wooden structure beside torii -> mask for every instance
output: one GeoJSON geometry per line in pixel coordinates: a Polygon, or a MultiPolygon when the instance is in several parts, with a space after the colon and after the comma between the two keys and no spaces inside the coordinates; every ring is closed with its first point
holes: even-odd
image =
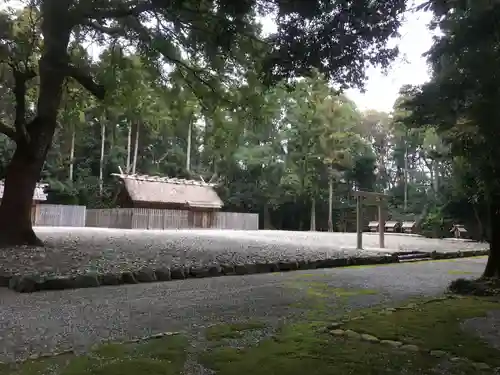
{"type": "Polygon", "coordinates": [[[355,191],[351,194],[356,197],[357,229],[357,249],[362,249],[363,217],[363,204],[368,198],[369,204],[373,205],[374,204],[378,206],[378,220],[379,242],[379,248],[385,248],[385,240],[384,236],[385,226],[385,205],[388,195],[382,193],[362,191],[355,191]]]}

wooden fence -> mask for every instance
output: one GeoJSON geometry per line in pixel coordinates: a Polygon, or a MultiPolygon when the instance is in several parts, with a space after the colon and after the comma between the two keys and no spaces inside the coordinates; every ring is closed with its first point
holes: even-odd
{"type": "Polygon", "coordinates": [[[222,229],[229,229],[252,230],[259,230],[259,215],[257,214],[246,213],[224,212],[218,212],[216,215],[215,228],[222,229]]]}
{"type": "MultiPolygon", "coordinates": [[[[192,228],[188,219],[188,211],[178,210],[167,210],[136,208],[131,209],[127,208],[117,208],[113,209],[88,209],[86,216],[86,226],[91,227],[121,228],[126,229],[187,229],[192,228]]],[[[227,212],[216,212],[212,229],[227,229],[258,230],[259,221],[258,214],[239,213],[227,212]]]]}
{"type": "Polygon", "coordinates": [[[86,206],[65,205],[41,204],[36,206],[33,222],[34,226],[58,226],[81,227],[85,227],[86,215],[86,206]]]}

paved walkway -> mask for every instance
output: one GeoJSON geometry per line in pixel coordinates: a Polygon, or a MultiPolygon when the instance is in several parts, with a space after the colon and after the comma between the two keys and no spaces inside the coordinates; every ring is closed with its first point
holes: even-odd
{"type": "Polygon", "coordinates": [[[18,294],[0,287],[0,361],[26,357],[30,354],[72,348],[81,350],[104,339],[125,339],[159,332],[180,330],[193,332],[204,326],[218,322],[226,322],[250,318],[264,319],[272,322],[287,317],[298,317],[301,313],[293,302],[305,301],[307,297],[303,290],[289,286],[295,281],[318,280],[338,288],[357,289],[368,288],[379,292],[374,295],[358,295],[338,304],[339,310],[365,307],[390,300],[395,301],[415,296],[430,296],[442,293],[450,281],[459,277],[475,277],[480,275],[484,267],[485,258],[470,258],[457,260],[428,262],[370,267],[339,268],[308,271],[201,279],[191,279],[165,283],[143,284],[27,294],[18,294]]]}

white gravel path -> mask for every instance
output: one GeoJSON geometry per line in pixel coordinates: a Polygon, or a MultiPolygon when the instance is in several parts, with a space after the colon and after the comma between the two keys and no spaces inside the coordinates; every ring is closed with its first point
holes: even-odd
{"type": "Polygon", "coordinates": [[[364,233],[363,238],[365,250],[359,251],[355,249],[356,233],[299,232],[283,231],[182,230],[133,230],[98,228],[39,227],[34,230],[48,245],[44,248],[5,249],[0,251],[0,274],[27,274],[38,273],[54,275],[65,275],[89,272],[108,273],[137,269],[144,266],[153,267],[166,266],[224,264],[265,263],[292,260],[313,260],[354,256],[371,256],[375,254],[408,251],[437,251],[442,252],[464,250],[479,250],[487,248],[487,244],[452,240],[427,239],[419,236],[387,234],[385,249],[378,249],[378,234],[364,233]]]}

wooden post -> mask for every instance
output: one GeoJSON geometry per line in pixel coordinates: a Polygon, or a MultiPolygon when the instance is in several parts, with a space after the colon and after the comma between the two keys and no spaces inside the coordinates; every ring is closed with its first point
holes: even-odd
{"type": "Polygon", "coordinates": [[[356,197],[357,203],[357,249],[362,249],[362,243],[363,223],[363,216],[362,203],[362,199],[361,195],[356,197]]]}
{"type": "Polygon", "coordinates": [[[354,191],[353,194],[356,198],[357,206],[357,249],[362,249],[363,218],[363,207],[364,199],[368,198],[370,200],[366,203],[374,205],[375,203],[378,207],[378,214],[379,218],[378,222],[379,230],[379,242],[380,248],[385,248],[385,237],[384,239],[385,221],[384,211],[385,209],[385,202],[388,196],[388,195],[382,193],[361,191],[354,191]]]}
{"type": "Polygon", "coordinates": [[[378,205],[378,211],[379,231],[379,247],[381,248],[385,248],[385,240],[384,236],[385,228],[385,218],[384,214],[383,200],[379,198],[378,205]]]}

